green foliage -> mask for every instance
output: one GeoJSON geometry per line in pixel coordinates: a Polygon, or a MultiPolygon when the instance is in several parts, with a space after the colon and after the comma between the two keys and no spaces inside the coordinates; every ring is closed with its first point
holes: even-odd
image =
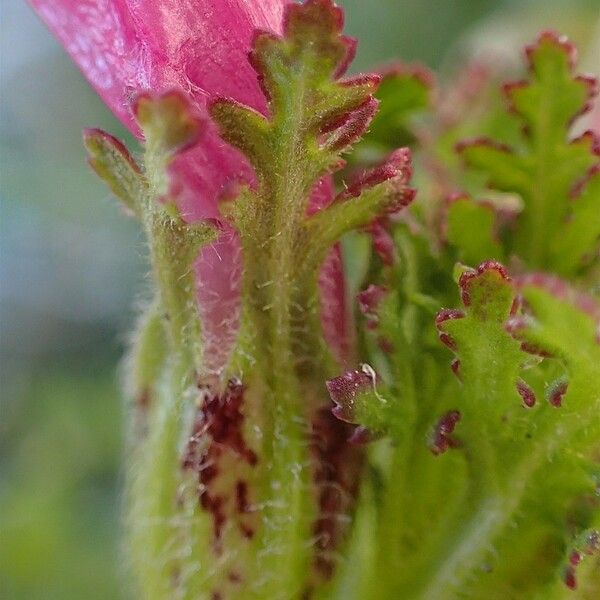
{"type": "Polygon", "coordinates": [[[88,130],[84,138],[92,166],[119,198],[141,222],[148,241],[156,291],[154,301],[149,304],[134,336],[128,362],[128,391],[131,400],[127,447],[129,473],[127,484],[128,538],[132,567],[146,598],[163,598],[171,593],[173,573],[181,568],[179,559],[170,549],[176,541],[184,539],[186,530],[208,528],[206,521],[197,522],[192,504],[184,497],[175,501],[186,483],[179,468],[181,427],[188,422],[190,409],[183,402],[202,367],[202,349],[193,263],[201,247],[215,239],[216,230],[211,224],[203,222],[188,224],[180,217],[172,199],[169,167],[178,154],[196,142],[200,133],[200,125],[184,97],[176,93],[168,93],[161,96],[142,95],[137,100],[134,112],[145,138],[142,168],[138,167],[122,144],[118,140],[99,130],[88,130]],[[192,517],[184,517],[191,510],[192,517]]]}
{"type": "MultiPolygon", "coordinates": [[[[122,143],[105,132],[95,129],[85,130],[84,142],[90,156],[90,164],[111,190],[143,224],[149,243],[162,314],[168,323],[166,328],[177,352],[193,353],[197,367],[200,362],[200,326],[197,314],[192,264],[200,248],[215,238],[215,229],[207,223],[186,224],[179,215],[170,197],[169,166],[178,154],[196,142],[200,133],[200,123],[192,113],[185,98],[177,93],[168,93],[161,96],[142,95],[136,100],[135,111],[136,117],[145,137],[143,169],[139,167],[122,143]]],[[[152,343],[147,352],[152,356],[163,343],[154,334],[149,338],[142,333],[141,338],[151,339],[152,343]]],[[[149,360],[144,356],[135,360],[142,362],[149,360]]]]}
{"type": "Polygon", "coordinates": [[[552,34],[544,34],[528,51],[532,80],[505,87],[514,116],[482,116],[490,131],[502,130],[513,148],[483,139],[459,146],[464,160],[484,173],[495,192],[484,202],[464,193],[440,198],[461,186],[480,195],[482,177],[462,174],[448,147],[461,126],[452,127],[448,113],[415,138],[414,116],[431,107],[431,85],[419,71],[401,70],[378,76],[342,78],[354,46],[341,32],[342,13],[330,0],[312,0],[286,7],[282,37],[257,33],[250,57],[269,104],[265,115],[228,98],[215,99],[208,107],[223,139],[247,156],[257,178],[221,207],[223,217],[239,235],[243,262],[240,327],[229,362],[219,374],[205,372],[192,264],[200,247],[215,237],[211,225],[184,223],[173,206],[169,167],[179,153],[197,140],[202,127],[179,94],[139,98],[134,111],[145,136],[143,167],[138,167],[119,141],[97,130],[85,135],[91,164],[128,209],[141,219],[148,237],[157,292],[135,338],[130,365],[136,420],[132,434],[128,491],[131,549],[145,598],[184,597],[282,598],[325,597],[437,600],[506,598],[530,600],[545,592],[560,598],[556,574],[571,588],[576,578],[593,586],[590,566],[576,570],[569,552],[596,552],[580,540],[594,538],[599,516],[597,447],[600,436],[600,311],[596,301],[560,278],[527,271],[549,268],[590,288],[599,232],[597,160],[591,133],[569,142],[570,123],[590,99],[592,80],[575,76],[571,45],[552,34]],[[360,309],[357,351],[360,367],[342,372],[349,356],[333,355],[323,335],[319,273],[333,246],[351,231],[346,248],[368,231],[375,251],[353,249],[364,265],[353,277],[360,309]],[[395,150],[375,168],[366,168],[401,142],[423,143],[422,163],[435,172],[421,205],[413,205],[411,153],[405,148],[395,150]],[[331,176],[345,165],[341,157],[363,136],[351,166],[360,173],[333,198],[331,176]],[[336,556],[346,553],[361,560],[345,566],[336,556]],[[462,308],[439,309],[456,303],[455,275],[462,308]]]}
{"type": "Polygon", "coordinates": [[[463,383],[463,397],[468,406],[462,421],[461,428],[469,427],[469,434],[477,432],[475,452],[483,450],[479,444],[489,444],[488,440],[498,428],[499,419],[518,399],[516,384],[524,357],[517,342],[505,331],[504,324],[515,307],[515,293],[505,270],[499,263],[483,263],[474,271],[469,269],[460,274],[459,284],[465,311],[449,310],[438,312],[436,322],[440,335],[440,340],[456,352],[460,362],[455,367],[463,383]]]}
{"type": "MultiPolygon", "coordinates": [[[[576,570],[565,571],[562,553],[574,534],[592,526],[600,512],[593,498],[598,481],[592,457],[600,437],[600,388],[600,347],[596,339],[600,310],[595,301],[556,278],[534,275],[511,279],[502,265],[488,261],[476,269],[460,268],[458,274],[463,309],[444,309],[435,317],[440,340],[456,354],[452,369],[460,384],[420,390],[414,430],[394,424],[411,419],[398,387],[382,381],[375,388],[371,369],[350,372],[327,383],[338,418],[360,425],[352,438],[363,441],[385,433],[396,443],[392,463],[379,463],[380,448],[372,457],[389,479],[378,493],[382,495],[381,519],[387,518],[386,497],[396,515],[402,507],[414,521],[425,506],[430,519],[433,505],[440,512],[409,546],[385,545],[388,538],[400,540],[412,534],[404,522],[382,524],[386,531],[373,534],[384,569],[373,566],[379,597],[452,598],[506,597],[531,599],[540,589],[552,590],[557,573],[570,586],[576,570]],[[449,484],[448,467],[437,470],[419,458],[419,486],[411,485],[411,499],[400,504],[395,479],[406,481],[398,469],[407,456],[421,457],[427,446],[441,460],[464,457],[464,464],[454,462],[453,493],[446,485],[445,504],[430,496],[436,485],[449,484]],[[395,572],[393,553],[405,568],[395,572]],[[427,439],[419,433],[419,422],[426,424],[427,439]],[[553,552],[539,553],[542,543],[549,544],[553,552]],[[483,574],[478,568],[482,563],[490,566],[483,574]],[[432,409],[441,417],[432,418],[432,409]],[[455,492],[461,502],[455,505],[455,492]]],[[[392,339],[403,325],[390,314],[390,296],[369,288],[360,299],[380,339],[392,339]]],[[[388,354],[393,369],[408,359],[405,354],[388,354]]],[[[589,570],[577,571],[584,583],[590,579],[589,570]]]]}
{"type": "Polygon", "coordinates": [[[424,68],[407,65],[398,65],[383,70],[380,83],[375,93],[375,97],[379,102],[379,109],[371,122],[368,130],[356,145],[354,152],[350,159],[353,163],[360,161],[371,162],[400,145],[414,144],[416,140],[414,129],[416,119],[433,106],[433,75],[424,68]]]}
{"type": "Polygon", "coordinates": [[[340,79],[353,52],[353,42],[341,35],[341,11],[328,0],[313,0],[287,7],[283,37],[258,34],[250,57],[269,102],[268,117],[228,99],[216,99],[209,108],[223,139],[244,152],[255,170],[258,185],[241,189],[237,198],[221,208],[224,216],[240,235],[243,253],[241,329],[230,363],[219,376],[208,374],[203,363],[192,263],[200,246],[210,240],[213,232],[206,224],[187,225],[177,214],[172,203],[169,166],[178,153],[197,140],[201,128],[181,95],[143,96],[136,101],[134,112],[145,137],[143,168],[137,168],[118,142],[99,132],[88,133],[87,142],[95,169],[141,218],[149,241],[157,296],[138,332],[131,356],[136,420],[131,447],[128,489],[130,547],[141,589],[147,598],[164,598],[174,586],[185,599],[229,593],[246,598],[282,598],[301,595],[307,588],[321,586],[337,562],[331,557],[345,530],[331,513],[349,509],[349,499],[325,500],[329,485],[350,489],[357,474],[352,451],[344,450],[345,459],[330,473],[328,444],[335,443],[336,429],[345,429],[327,413],[323,381],[333,374],[333,359],[322,337],[317,280],[327,253],[345,232],[368,225],[376,217],[398,212],[412,201],[414,193],[408,186],[412,172],[409,151],[400,149],[374,170],[365,172],[326,206],[312,206],[315,187],[324,196],[330,193],[329,175],[343,164],[341,157],[366,129],[378,105],[372,95],[380,79],[376,75],[340,79]],[[219,570],[188,571],[181,555],[171,549],[182,543],[189,544],[191,561],[219,561],[219,570]],[[193,449],[198,435],[193,427],[201,427],[199,458],[181,458],[181,438],[193,449]],[[324,443],[307,442],[306,430],[323,428],[324,443]],[[244,412],[234,413],[227,390],[236,389],[244,412]],[[244,502],[261,507],[258,514],[245,515],[244,502]],[[240,465],[240,446],[254,457],[240,465]],[[140,179],[135,190],[126,166],[140,179]],[[318,530],[323,530],[322,540],[310,543],[318,530]],[[245,581],[241,587],[231,573],[245,581]],[[253,418],[246,428],[244,418],[253,418]]]}
{"type": "Polygon", "coordinates": [[[561,230],[560,236],[555,240],[555,244],[551,249],[554,263],[558,273],[568,272],[572,267],[573,263],[577,265],[585,264],[597,259],[600,249],[597,242],[600,237],[600,166],[593,169],[576,196],[572,199],[569,218],[561,230]]]}
{"type": "MultiPolygon", "coordinates": [[[[351,441],[383,440],[371,443],[370,462],[376,476],[369,486],[377,508],[363,514],[369,524],[354,543],[374,548],[363,574],[369,584],[356,593],[362,598],[564,598],[577,586],[583,597],[598,590],[594,555],[578,567],[569,552],[587,535],[595,539],[600,512],[597,499],[600,379],[599,303],[557,277],[533,273],[511,277],[498,260],[510,260],[516,273],[539,266],[579,278],[580,284],[594,290],[594,265],[598,249],[597,159],[591,133],[569,142],[568,133],[573,118],[591,100],[592,79],[573,76],[572,49],[564,40],[545,33],[529,51],[532,82],[506,86],[514,114],[501,116],[494,104],[479,118],[486,127],[514,145],[513,149],[484,140],[458,145],[463,159],[484,172],[495,192],[483,195],[483,180],[470,170],[465,176],[447,150],[456,131],[474,129],[467,115],[454,126],[437,126],[423,139],[425,167],[436,166],[420,183],[431,196],[414,204],[408,234],[400,223],[381,221],[391,246],[385,252],[390,259],[373,258],[358,302],[365,316],[360,357],[377,367],[377,386],[358,368],[327,382],[336,417],[357,425],[351,441]],[[455,304],[443,275],[433,274],[436,268],[449,273],[456,258],[470,264],[486,260],[476,269],[455,265],[463,308],[441,310],[435,319],[439,338],[455,355],[451,363],[433,345],[431,307],[455,304]],[[438,198],[461,187],[489,199],[476,201],[464,193],[438,198]],[[521,134],[511,122],[525,124],[521,134]]],[[[341,572],[341,587],[350,574],[341,572]]]]}
{"type": "MultiPolygon", "coordinates": [[[[553,269],[564,275],[571,275],[581,268],[580,257],[597,249],[597,235],[586,235],[576,249],[577,254],[572,260],[564,259],[556,248],[560,243],[564,227],[578,206],[571,199],[572,190],[586,175],[587,171],[598,163],[597,146],[593,134],[588,133],[574,140],[569,140],[569,130],[574,119],[582,112],[588,109],[594,93],[595,80],[586,77],[573,75],[575,64],[575,49],[570,43],[552,33],[545,33],[527,51],[531,75],[530,80],[506,85],[505,90],[510,109],[522,123],[523,134],[517,148],[511,148],[486,139],[461,144],[460,149],[467,164],[486,173],[490,187],[500,191],[518,193],[523,203],[514,233],[507,233],[507,245],[510,253],[516,253],[532,267],[553,269]]],[[[595,206],[598,213],[598,195],[595,199],[587,201],[595,206]]]]}
{"type": "Polygon", "coordinates": [[[451,198],[448,204],[445,227],[445,237],[448,243],[459,249],[459,259],[468,264],[473,264],[485,258],[503,260],[503,249],[497,238],[496,225],[496,209],[489,203],[477,202],[466,196],[451,198]]]}

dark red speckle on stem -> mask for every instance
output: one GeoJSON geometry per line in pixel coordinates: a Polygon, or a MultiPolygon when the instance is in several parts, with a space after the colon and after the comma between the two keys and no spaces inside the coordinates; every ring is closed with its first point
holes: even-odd
{"type": "Polygon", "coordinates": [[[197,473],[199,487],[199,502],[202,508],[212,514],[213,521],[214,539],[218,545],[227,519],[234,516],[244,537],[251,537],[254,529],[241,517],[250,512],[249,492],[247,482],[240,478],[233,483],[228,483],[228,468],[232,462],[239,463],[240,459],[250,467],[256,465],[258,459],[256,454],[247,444],[243,436],[243,416],[244,387],[239,379],[233,378],[228,381],[224,390],[220,394],[209,386],[202,386],[202,392],[197,413],[182,461],[182,468],[197,473]]]}
{"type": "Polygon", "coordinates": [[[336,549],[342,540],[346,522],[345,517],[350,511],[358,489],[358,479],[362,462],[362,453],[356,444],[349,444],[348,441],[353,427],[334,418],[329,409],[320,409],[315,415],[312,426],[311,444],[310,448],[314,459],[313,479],[316,491],[318,504],[318,514],[313,526],[315,541],[315,554],[313,563],[315,570],[320,577],[327,579],[332,576],[336,565],[336,549]]]}

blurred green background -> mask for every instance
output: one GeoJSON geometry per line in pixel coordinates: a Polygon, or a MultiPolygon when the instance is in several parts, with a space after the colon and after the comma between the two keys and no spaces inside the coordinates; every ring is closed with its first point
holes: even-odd
{"type": "MultiPolygon", "coordinates": [[[[120,460],[123,412],[119,395],[118,366],[139,300],[147,293],[144,244],[136,225],[124,216],[85,164],[80,129],[95,125],[127,138],[124,132],[23,0],[2,0],[0,7],[1,41],[0,186],[0,391],[0,598],[15,600],[121,599],[128,596],[120,543],[120,460]]],[[[348,32],[360,38],[357,69],[395,59],[420,61],[448,73],[464,54],[495,52],[518,60],[520,43],[530,40],[538,29],[552,26],[572,36],[584,49],[588,68],[598,70],[599,0],[564,1],[532,0],[342,0],[347,10],[348,32]]]]}

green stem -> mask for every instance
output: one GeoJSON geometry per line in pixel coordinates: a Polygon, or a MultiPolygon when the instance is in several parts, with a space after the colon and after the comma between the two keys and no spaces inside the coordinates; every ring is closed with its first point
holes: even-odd
{"type": "Polygon", "coordinates": [[[249,597],[283,599],[301,595],[313,550],[309,541],[312,534],[310,526],[316,516],[309,463],[309,433],[311,412],[318,404],[317,393],[301,373],[307,357],[318,364],[322,346],[318,316],[316,269],[306,271],[301,264],[303,251],[298,242],[304,221],[308,194],[303,156],[298,153],[300,132],[294,130],[298,115],[285,115],[289,122],[279,125],[289,131],[277,153],[282,157],[281,173],[263,184],[251,224],[246,220],[247,229],[240,225],[245,262],[242,301],[242,330],[236,354],[229,369],[232,374],[242,373],[253,404],[258,404],[261,451],[254,480],[259,492],[261,515],[253,574],[254,583],[248,591],[249,597]]]}
{"type": "MultiPolygon", "coordinates": [[[[148,331],[144,331],[144,339],[152,344],[143,344],[139,349],[149,356],[139,356],[137,361],[147,362],[151,352],[160,353],[167,358],[160,364],[153,362],[154,395],[147,419],[147,436],[131,442],[131,471],[128,491],[130,540],[135,569],[145,598],[159,600],[172,596],[174,588],[186,589],[183,557],[178,554],[178,548],[202,544],[205,556],[208,547],[207,536],[202,540],[190,540],[191,532],[198,530],[198,522],[184,512],[189,496],[197,504],[197,493],[183,495],[184,478],[180,466],[180,451],[184,433],[189,430],[188,418],[194,405],[188,391],[195,388],[195,379],[201,368],[200,322],[197,307],[193,264],[202,236],[176,216],[170,216],[155,196],[159,183],[151,181],[151,194],[139,202],[148,243],[157,294],[148,331]],[[164,329],[164,335],[158,335],[157,326],[164,329]]],[[[152,150],[147,148],[147,159],[151,162],[152,150]]],[[[203,515],[202,524],[205,530],[207,518],[203,515]]]]}

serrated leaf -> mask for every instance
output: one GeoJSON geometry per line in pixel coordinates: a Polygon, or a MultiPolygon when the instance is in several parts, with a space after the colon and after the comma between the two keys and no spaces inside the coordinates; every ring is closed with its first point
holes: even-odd
{"type": "Polygon", "coordinates": [[[460,277],[459,284],[464,309],[460,310],[442,310],[435,319],[441,341],[456,353],[459,363],[455,367],[459,374],[464,387],[461,399],[465,406],[465,421],[468,427],[483,429],[496,426],[495,419],[511,405],[520,406],[520,400],[517,388],[521,365],[526,359],[518,343],[507,334],[503,325],[515,309],[515,289],[503,266],[495,262],[484,262],[475,270],[465,270],[460,277]],[[480,414],[485,415],[485,420],[477,421],[480,414]]]}
{"type": "Polygon", "coordinates": [[[415,190],[409,187],[412,171],[411,155],[408,149],[400,149],[391,154],[383,164],[364,173],[335,199],[331,206],[321,210],[305,221],[306,233],[315,249],[325,250],[345,233],[372,222],[376,217],[397,212],[411,203],[415,196],[415,190]]]}
{"type": "Polygon", "coordinates": [[[168,326],[170,340],[178,351],[182,351],[199,366],[200,356],[200,325],[197,312],[194,278],[192,264],[202,246],[215,239],[218,225],[214,220],[188,224],[182,219],[170,196],[173,185],[169,168],[180,153],[195,143],[201,130],[201,125],[184,96],[177,92],[169,92],[159,95],[143,94],[135,100],[134,113],[144,135],[143,174],[122,143],[100,130],[87,130],[83,139],[90,155],[90,164],[124,202],[141,220],[148,238],[155,278],[159,290],[160,301],[168,326]]]}
{"type": "Polygon", "coordinates": [[[283,168],[293,169],[298,184],[304,192],[320,177],[338,163],[337,155],[363,133],[373,114],[372,95],[380,78],[371,75],[342,80],[337,79],[345,69],[354,46],[352,41],[341,34],[342,18],[341,11],[328,0],[309,0],[306,4],[290,6],[285,18],[283,37],[261,32],[256,36],[250,58],[269,102],[270,118],[266,119],[251,109],[228,99],[219,99],[211,105],[211,114],[219,126],[223,138],[246,154],[264,185],[277,186],[276,173],[283,168]],[[285,164],[278,164],[287,153],[285,164]],[[354,120],[356,110],[360,118],[354,120]]]}
{"type": "MultiPolygon", "coordinates": [[[[283,582],[305,579],[305,569],[312,554],[318,571],[315,582],[331,574],[333,554],[344,524],[330,515],[344,510],[327,491],[320,492],[321,479],[315,480],[320,506],[314,506],[314,496],[305,481],[326,472],[326,486],[343,488],[358,476],[350,471],[352,451],[344,440],[349,428],[331,417],[323,403],[323,382],[339,371],[325,342],[326,326],[321,317],[327,314],[318,292],[319,272],[337,239],[351,229],[365,226],[380,215],[399,211],[411,201],[415,192],[407,186],[412,170],[408,151],[396,152],[381,166],[367,173],[331,202],[332,194],[317,205],[315,195],[330,188],[329,175],[343,166],[342,156],[365,131],[378,105],[373,95],[380,77],[369,75],[340,79],[354,51],[354,42],[342,35],[342,11],[330,0],[309,0],[301,4],[286,4],[281,38],[261,31],[255,36],[250,57],[268,102],[265,115],[230,99],[220,98],[210,104],[210,111],[223,139],[245,154],[255,171],[256,184],[241,188],[233,202],[221,204],[221,212],[239,234],[243,252],[240,334],[227,370],[233,374],[243,373],[251,398],[261,398],[257,409],[264,418],[266,434],[261,444],[268,469],[260,475],[258,500],[266,506],[254,543],[266,549],[276,548],[288,563],[282,568],[277,556],[270,553],[256,564],[270,574],[272,584],[260,593],[276,596],[285,584],[287,593],[297,593],[283,582]],[[306,435],[307,425],[317,437],[324,426],[323,441],[318,442],[309,463],[306,435]],[[305,539],[308,526],[295,524],[313,518],[316,510],[316,548],[305,539]],[[332,470],[329,444],[349,459],[336,456],[332,470]],[[275,484],[283,489],[273,503],[275,484]],[[290,502],[297,510],[290,525],[290,502]],[[290,464],[300,465],[295,475],[290,472],[290,464]],[[315,422],[315,410],[319,411],[321,424],[315,422]],[[303,467],[316,461],[315,470],[303,467]]],[[[339,285],[332,276],[324,284],[339,285]]]]}
{"type": "Polygon", "coordinates": [[[507,326],[514,337],[533,350],[558,358],[566,365],[568,378],[564,383],[558,382],[548,392],[550,402],[564,410],[565,417],[571,421],[573,427],[579,427],[600,433],[600,346],[600,307],[594,299],[569,287],[566,283],[556,277],[539,274],[519,278],[519,288],[532,314],[510,319],[507,326]]]}
{"type": "Polygon", "coordinates": [[[586,134],[574,141],[569,140],[570,125],[577,116],[589,108],[591,99],[596,94],[596,82],[591,78],[573,75],[575,63],[573,46],[564,39],[546,31],[527,52],[531,73],[530,80],[504,86],[510,108],[523,125],[522,145],[517,150],[483,139],[461,144],[459,148],[468,165],[485,172],[489,177],[489,185],[500,191],[518,193],[524,201],[517,228],[509,238],[509,251],[516,253],[533,268],[559,268],[562,274],[574,273],[580,266],[578,260],[557,260],[553,248],[559,241],[571,210],[570,194],[573,188],[598,161],[597,147],[592,134],[586,134]]]}
{"type": "Polygon", "coordinates": [[[593,480],[586,471],[584,454],[592,451],[600,433],[600,346],[595,338],[598,315],[594,300],[573,291],[558,279],[539,275],[526,276],[511,280],[502,266],[496,263],[484,263],[474,270],[462,270],[459,281],[464,310],[448,309],[439,313],[436,320],[441,340],[455,352],[460,362],[457,372],[463,385],[455,401],[457,414],[448,421],[452,411],[441,418],[433,431],[433,449],[436,454],[454,446],[464,452],[470,466],[469,501],[480,506],[481,514],[474,519],[475,536],[467,525],[465,538],[457,540],[423,597],[438,597],[444,589],[457,594],[470,575],[465,566],[483,560],[487,550],[477,545],[482,537],[489,536],[498,551],[489,558],[493,575],[471,575],[472,590],[464,595],[475,598],[491,585],[500,585],[503,594],[512,594],[512,590],[534,590],[551,581],[560,557],[560,542],[566,537],[569,523],[585,528],[596,509],[583,500],[594,488],[593,480]],[[543,530],[555,554],[539,555],[536,540],[543,530]],[[512,561],[514,543],[523,544],[522,560],[530,564],[531,573],[522,570],[522,564],[512,561]],[[540,402],[540,380],[547,390],[548,402],[540,402]],[[574,515],[567,508],[579,502],[584,506],[574,515]],[[555,375],[566,364],[566,379],[555,375]],[[526,359],[529,352],[535,352],[536,358],[526,359]],[[523,308],[517,300],[521,294],[524,298],[523,308]]]}

